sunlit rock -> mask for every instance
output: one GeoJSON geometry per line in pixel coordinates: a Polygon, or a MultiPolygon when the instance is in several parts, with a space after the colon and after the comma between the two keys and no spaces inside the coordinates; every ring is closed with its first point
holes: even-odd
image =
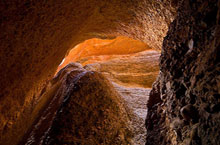
{"type": "Polygon", "coordinates": [[[159,69],[158,64],[159,54],[157,51],[153,50],[148,50],[128,55],[110,55],[111,59],[107,61],[102,62],[102,56],[93,57],[91,58],[87,58],[86,62],[94,62],[86,65],[85,68],[95,70],[101,72],[108,78],[112,81],[113,81],[121,85],[123,85],[129,87],[138,87],[151,88],[152,84],[156,79],[158,74],[159,69]],[[92,61],[89,60],[92,59],[92,61]]]}
{"type": "Polygon", "coordinates": [[[63,67],[69,63],[72,62],[77,62],[77,61],[83,64],[83,65],[90,64],[97,61],[106,61],[110,59],[112,59],[113,56],[117,55],[121,55],[130,54],[143,51],[146,50],[151,49],[148,45],[140,41],[129,38],[127,37],[121,36],[114,39],[105,40],[95,38],[87,40],[84,42],[79,44],[72,49],[65,58],[65,59],[60,66],[59,66],[57,71],[58,71],[63,67]]]}

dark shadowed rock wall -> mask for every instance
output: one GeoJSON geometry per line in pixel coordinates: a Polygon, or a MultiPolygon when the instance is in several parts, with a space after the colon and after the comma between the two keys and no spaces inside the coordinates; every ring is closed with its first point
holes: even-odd
{"type": "Polygon", "coordinates": [[[220,89],[220,26],[220,1],[216,0],[199,0],[195,1],[185,0],[179,3],[179,7],[177,17],[171,25],[170,25],[168,33],[163,42],[162,54],[160,60],[160,75],[151,92],[150,99],[148,103],[149,112],[147,116],[146,124],[147,128],[147,145],[153,145],[157,144],[164,145],[170,144],[187,145],[220,145],[220,89]]]}

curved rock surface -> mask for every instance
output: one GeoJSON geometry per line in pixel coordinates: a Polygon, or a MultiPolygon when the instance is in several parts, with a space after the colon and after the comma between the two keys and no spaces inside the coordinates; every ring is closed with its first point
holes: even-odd
{"type": "Polygon", "coordinates": [[[39,113],[39,118],[33,126],[31,130],[21,144],[37,145],[42,144],[55,144],[59,145],[64,144],[89,144],[93,145],[100,144],[132,144],[133,132],[126,112],[118,93],[113,88],[110,82],[103,76],[99,73],[85,70],[78,64],[70,63],[58,73],[54,79],[50,83],[50,87],[41,95],[47,94],[56,87],[56,91],[51,91],[54,92],[49,94],[53,96],[48,106],[39,113]]]}
{"type": "Polygon", "coordinates": [[[135,53],[150,49],[151,49],[147,44],[140,41],[136,40],[123,36],[119,36],[114,39],[101,39],[95,38],[87,40],[79,44],[72,49],[70,51],[67,56],[63,59],[63,61],[59,66],[57,70],[57,72],[62,68],[71,62],[76,62],[78,61],[83,65],[94,63],[97,61],[106,61],[113,58],[110,57],[113,55],[122,55],[135,53]]]}

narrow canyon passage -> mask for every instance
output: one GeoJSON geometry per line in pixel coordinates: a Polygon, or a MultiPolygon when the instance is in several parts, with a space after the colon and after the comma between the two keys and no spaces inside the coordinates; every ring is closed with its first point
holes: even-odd
{"type": "MultiPolygon", "coordinates": [[[[112,40],[91,39],[80,44],[73,48],[58,68],[59,71],[54,78],[45,89],[45,91],[41,94],[46,98],[50,98],[44,109],[43,109],[35,123],[20,144],[33,145],[60,143],[61,144],[69,143],[90,144],[108,144],[112,141],[116,144],[129,144],[140,145],[145,144],[146,133],[145,124],[145,120],[147,113],[147,106],[146,106],[149,95],[151,85],[155,80],[158,74],[158,66],[159,52],[150,48],[144,43],[124,37],[117,37],[116,39],[112,40]],[[96,93],[96,96],[88,93],[96,92],[99,87],[95,88],[89,87],[84,80],[82,81],[86,74],[93,73],[100,73],[109,80],[110,88],[99,88],[102,90],[108,91],[109,89],[115,91],[118,101],[115,102],[122,112],[118,118],[122,118],[125,128],[129,128],[127,132],[121,132],[121,125],[116,126],[112,126],[115,123],[111,123],[108,125],[113,127],[113,129],[122,133],[116,135],[119,141],[107,137],[109,133],[114,135],[114,131],[111,133],[104,130],[104,135],[101,140],[97,138],[105,127],[102,123],[99,125],[95,124],[84,128],[79,125],[81,124],[69,124],[70,126],[74,125],[76,126],[71,130],[78,130],[70,139],[67,139],[69,129],[63,132],[56,131],[64,128],[54,125],[57,119],[66,120],[68,115],[61,118],[59,116],[65,109],[71,102],[66,103],[68,99],[73,101],[77,94],[71,93],[71,98],[66,98],[73,88],[77,87],[79,81],[83,83],[81,85],[88,86],[90,90],[91,91],[80,94],[83,99],[87,95],[91,100],[95,100],[90,97],[101,97],[103,94],[96,93]],[[98,129],[97,135],[82,131],[89,127],[98,129]],[[54,135],[58,138],[63,137],[58,141],[53,141],[54,135]],[[79,134],[80,131],[83,134],[88,133],[89,138],[79,134]],[[84,68],[82,67],[80,63],[84,64],[84,68]],[[121,116],[126,116],[126,119],[121,116]],[[131,136],[127,135],[128,132],[131,136]],[[79,63],[74,63],[76,61],[79,63]],[[59,128],[54,130],[54,128],[59,128]]],[[[80,110],[71,108],[70,118],[67,118],[71,121],[82,122],[82,115],[75,119],[71,115],[77,113],[86,113],[90,111],[86,110],[80,110]]],[[[99,108],[99,109],[95,109],[90,117],[95,118],[94,112],[97,112],[103,104],[99,106],[95,106],[99,108]]],[[[96,79],[98,77],[90,76],[87,81],[90,85],[89,79],[96,79]]],[[[103,83],[100,79],[100,87],[103,87],[103,83]]],[[[107,93],[111,98],[114,93],[112,94],[107,93]]],[[[68,122],[63,121],[66,127],[68,122]]],[[[114,114],[114,110],[108,110],[114,114]]],[[[104,109],[103,112],[105,112],[109,109],[104,109]]],[[[89,102],[96,104],[98,102],[89,102]]],[[[97,115],[101,118],[103,116],[97,115]]]]}
{"type": "Polygon", "coordinates": [[[220,0],[0,0],[0,145],[49,145],[72,145],[76,144],[95,145],[99,144],[108,145],[144,145],[220,145],[220,32],[220,0]]]}

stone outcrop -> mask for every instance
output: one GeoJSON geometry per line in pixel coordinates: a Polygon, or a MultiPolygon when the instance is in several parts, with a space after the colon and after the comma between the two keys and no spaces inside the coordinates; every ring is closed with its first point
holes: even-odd
{"type": "Polygon", "coordinates": [[[59,72],[54,79],[50,81],[50,87],[48,87],[42,95],[50,93],[53,96],[49,103],[39,114],[39,119],[37,119],[31,130],[20,144],[29,144],[33,145],[44,144],[55,144],[59,145],[64,144],[89,144],[93,145],[98,144],[132,144],[132,137],[133,137],[131,125],[129,123],[129,119],[118,93],[113,88],[111,84],[104,76],[97,72],[92,71],[88,71],[79,64],[74,63],[70,63],[59,72]],[[55,91],[52,90],[56,87],[55,91]]]}
{"type": "Polygon", "coordinates": [[[179,7],[177,17],[171,25],[170,25],[168,33],[164,40],[160,62],[160,75],[151,92],[148,104],[149,111],[147,117],[146,123],[147,129],[147,143],[145,144],[152,145],[158,144],[165,145],[169,144],[176,145],[215,145],[219,144],[220,132],[220,109],[219,105],[220,83],[220,59],[220,36],[219,19],[220,13],[220,1],[214,0],[193,1],[185,0],[179,3],[179,7]]]}
{"type": "Polygon", "coordinates": [[[163,38],[166,34],[168,26],[173,19],[175,12],[175,2],[165,1],[131,0],[119,0],[115,1],[103,0],[56,0],[52,1],[24,0],[15,0],[11,1],[0,1],[0,31],[1,29],[0,38],[1,41],[0,46],[0,91],[1,89],[0,98],[1,102],[0,109],[0,143],[11,142],[11,144],[15,144],[19,141],[30,126],[36,115],[32,110],[39,109],[42,104],[38,104],[41,99],[41,92],[53,76],[58,66],[64,57],[66,52],[82,41],[92,38],[114,38],[121,35],[140,40],[147,43],[150,47],[159,49],[162,43],[163,38]]]}

